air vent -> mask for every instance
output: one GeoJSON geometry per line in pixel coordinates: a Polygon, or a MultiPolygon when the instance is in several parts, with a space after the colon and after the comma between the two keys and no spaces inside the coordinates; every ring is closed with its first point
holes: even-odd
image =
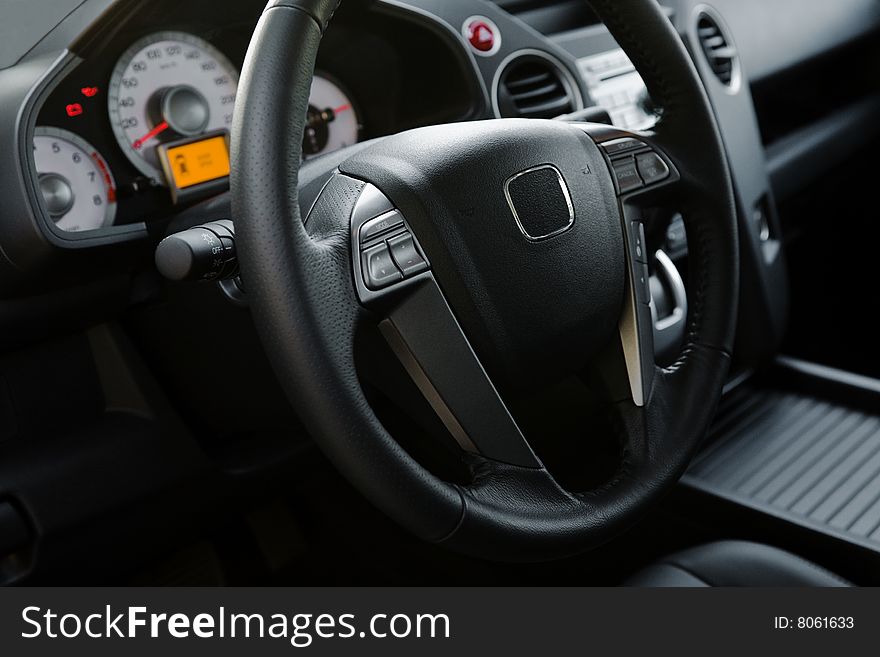
{"type": "Polygon", "coordinates": [[[521,54],[504,67],[499,78],[496,97],[498,114],[504,118],[552,118],[572,112],[579,108],[578,94],[571,76],[565,72],[561,63],[557,63],[545,56],[530,54],[521,54]]]}
{"type": "Polygon", "coordinates": [[[737,53],[730,40],[718,21],[707,13],[703,12],[699,15],[697,25],[697,34],[704,53],[712,70],[720,81],[728,87],[733,87],[737,62],[737,53]]]}

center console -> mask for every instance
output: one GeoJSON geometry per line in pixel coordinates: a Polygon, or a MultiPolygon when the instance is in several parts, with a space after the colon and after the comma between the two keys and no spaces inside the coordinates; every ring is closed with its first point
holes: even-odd
{"type": "MultiPolygon", "coordinates": [[[[770,525],[770,533],[796,529],[805,540],[828,548],[843,546],[857,547],[867,558],[861,561],[876,569],[880,559],[880,381],[795,359],[779,358],[772,368],[757,378],[734,388],[724,397],[706,446],[682,481],[688,488],[732,504],[746,512],[744,527],[750,532],[758,531],[759,524],[770,525]],[[760,520],[774,518],[777,525],[760,520]]],[[[728,520],[724,525],[727,532],[740,522],[728,520]]]]}

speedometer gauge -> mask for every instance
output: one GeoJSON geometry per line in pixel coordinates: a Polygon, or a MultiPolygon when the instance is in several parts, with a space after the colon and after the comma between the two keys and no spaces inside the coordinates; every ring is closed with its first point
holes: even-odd
{"type": "Polygon", "coordinates": [[[304,156],[310,157],[334,151],[352,145],[358,141],[360,127],[357,112],[351,99],[338,84],[321,75],[315,75],[311,87],[308,114],[303,144],[304,156]]]}
{"type": "Polygon", "coordinates": [[[59,229],[69,232],[77,232],[97,229],[112,224],[115,216],[116,208],[115,182],[104,160],[92,146],[73,133],[58,128],[36,127],[33,147],[39,187],[47,214],[59,229]]]}
{"type": "Polygon", "coordinates": [[[159,144],[230,128],[239,75],[228,59],[214,47],[199,37],[181,32],[161,32],[141,39],[132,45],[120,58],[112,74],[108,96],[110,120],[122,150],[138,170],[162,184],[166,184],[156,148],[159,144]]]}

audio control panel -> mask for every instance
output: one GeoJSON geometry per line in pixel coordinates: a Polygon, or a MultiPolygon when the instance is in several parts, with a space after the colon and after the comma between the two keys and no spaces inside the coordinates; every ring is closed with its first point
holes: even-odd
{"type": "Polygon", "coordinates": [[[657,118],[645,85],[629,58],[622,50],[618,49],[581,58],[577,64],[594,103],[608,111],[613,124],[617,127],[628,130],[649,130],[656,122],[657,118]]]}

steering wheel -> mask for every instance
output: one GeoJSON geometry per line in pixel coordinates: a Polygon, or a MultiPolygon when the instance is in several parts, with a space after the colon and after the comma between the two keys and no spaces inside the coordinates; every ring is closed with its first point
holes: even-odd
{"type": "Polygon", "coordinates": [[[680,39],[654,0],[591,0],[591,5],[636,66],[663,114],[653,132],[628,132],[607,126],[543,120],[488,120],[416,129],[362,145],[327,159],[322,191],[308,214],[300,208],[301,147],[316,54],[338,0],[271,0],[258,24],[245,62],[232,130],[232,195],[241,265],[258,331],[284,389],[319,446],[338,469],[380,509],[421,538],[474,555],[507,560],[546,559],[585,551],[624,530],[682,475],[707,429],[728,371],[738,298],[738,244],[732,188],[724,148],[703,86],[680,39]],[[497,390],[546,384],[591,366],[604,373],[620,456],[615,475],[593,490],[571,491],[561,487],[535,454],[497,390]],[[446,482],[418,463],[385,429],[368,401],[356,370],[358,330],[371,324],[379,329],[460,447],[473,477],[467,484],[446,482]],[[672,207],[684,216],[689,246],[689,303],[686,335],[678,362],[664,370],[655,366],[643,226],[645,208],[672,207]]]}

